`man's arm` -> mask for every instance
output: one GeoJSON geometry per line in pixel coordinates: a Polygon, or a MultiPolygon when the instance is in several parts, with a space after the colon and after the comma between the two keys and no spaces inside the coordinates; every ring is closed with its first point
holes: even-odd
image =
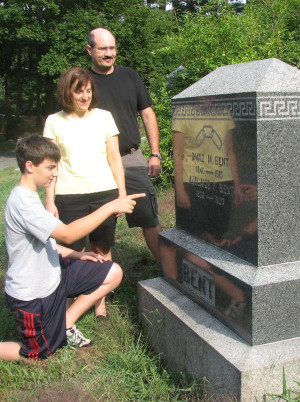
{"type": "MultiPolygon", "coordinates": [[[[159,153],[159,131],[156,116],[151,106],[147,108],[142,110],[141,109],[140,113],[145,129],[150,147],[151,153],[159,153]]],[[[148,168],[148,175],[151,177],[156,177],[160,174],[161,166],[159,158],[155,157],[151,157],[149,161],[148,168]]]]}

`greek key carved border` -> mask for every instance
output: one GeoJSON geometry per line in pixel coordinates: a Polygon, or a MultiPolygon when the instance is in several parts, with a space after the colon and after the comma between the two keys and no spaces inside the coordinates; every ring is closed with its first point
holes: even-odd
{"type": "Polygon", "coordinates": [[[192,100],[172,102],[172,110],[173,118],[180,119],[203,119],[212,118],[225,119],[258,120],[291,119],[300,119],[300,96],[294,95],[287,95],[285,96],[251,97],[247,98],[214,100],[210,101],[204,100],[192,100]]]}

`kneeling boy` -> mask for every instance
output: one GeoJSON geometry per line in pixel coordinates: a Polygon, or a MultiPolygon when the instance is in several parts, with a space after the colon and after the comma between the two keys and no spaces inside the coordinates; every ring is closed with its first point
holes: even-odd
{"type": "Polygon", "coordinates": [[[134,199],[145,195],[133,195],[117,199],[103,206],[92,214],[66,225],[46,210],[41,202],[37,191],[39,187],[48,187],[57,175],[57,164],[60,158],[60,151],[52,141],[37,135],[18,140],[16,151],[17,160],[21,173],[19,184],[13,189],[7,201],[5,215],[5,232],[6,246],[9,259],[5,289],[7,301],[17,321],[23,343],[11,342],[0,342],[0,358],[7,360],[17,360],[22,357],[35,360],[48,357],[58,348],[67,345],[82,347],[90,345],[91,341],[85,338],[75,325],[79,317],[98,301],[118,286],[122,278],[122,271],[119,265],[110,261],[105,261],[97,254],[90,252],[79,252],[57,245],[55,240],[68,244],[88,234],[112,214],[131,213],[135,204],[134,199]],[[66,297],[76,297],[75,302],[66,310],[66,297]]]}

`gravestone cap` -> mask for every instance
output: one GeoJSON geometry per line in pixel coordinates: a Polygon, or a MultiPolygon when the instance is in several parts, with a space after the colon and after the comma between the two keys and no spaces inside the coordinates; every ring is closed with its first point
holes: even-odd
{"type": "Polygon", "coordinates": [[[185,98],[204,96],[225,95],[243,93],[253,93],[292,92],[294,93],[300,91],[300,73],[298,69],[275,58],[261,60],[224,66],[218,68],[195,83],[172,98],[174,100],[185,98]]]}

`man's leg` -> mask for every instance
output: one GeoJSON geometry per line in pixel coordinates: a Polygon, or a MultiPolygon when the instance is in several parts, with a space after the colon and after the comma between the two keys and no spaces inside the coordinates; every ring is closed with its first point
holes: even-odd
{"type": "Polygon", "coordinates": [[[22,345],[16,342],[0,342],[0,359],[2,359],[8,361],[14,361],[22,359],[19,353],[21,346],[22,345]]]}
{"type": "Polygon", "coordinates": [[[146,160],[139,149],[129,154],[123,155],[122,160],[125,172],[125,178],[127,194],[132,194],[142,192],[146,193],[146,197],[139,199],[132,214],[126,215],[127,222],[129,227],[141,227],[147,245],[157,262],[159,262],[158,235],[162,230],[159,224],[158,215],[157,195],[154,187],[147,173],[148,169],[148,164],[146,160]]]}
{"type": "Polygon", "coordinates": [[[158,240],[158,236],[162,229],[160,225],[155,226],[157,227],[147,228],[142,228],[144,236],[146,242],[148,247],[153,255],[155,259],[156,263],[159,263],[159,251],[158,240]]]}
{"type": "Polygon", "coordinates": [[[82,315],[91,307],[97,302],[110,292],[119,286],[121,282],[123,274],[121,267],[114,262],[102,285],[93,292],[87,295],[83,294],[77,297],[73,304],[69,308],[66,313],[66,327],[69,328],[73,327],[73,326],[80,317],[82,315]]]}

